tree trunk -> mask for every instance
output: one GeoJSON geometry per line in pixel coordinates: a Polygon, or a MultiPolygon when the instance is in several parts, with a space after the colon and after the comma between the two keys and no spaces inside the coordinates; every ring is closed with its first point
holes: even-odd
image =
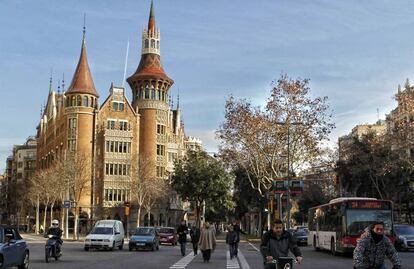
{"type": "Polygon", "coordinates": [[[39,234],[40,216],[40,200],[39,196],[37,196],[36,209],[36,230],[35,232],[37,236],[39,234]]]}
{"type": "Polygon", "coordinates": [[[140,227],[140,223],[141,211],[141,207],[139,204],[137,215],[137,228],[140,227]]]}
{"type": "Polygon", "coordinates": [[[50,213],[50,226],[52,226],[53,215],[53,211],[54,203],[56,202],[52,202],[51,204],[50,213]]]}
{"type": "Polygon", "coordinates": [[[76,206],[75,209],[74,223],[73,240],[77,240],[78,234],[78,223],[79,211],[79,207],[76,206]]]}
{"type": "Polygon", "coordinates": [[[43,226],[43,234],[46,230],[46,226],[47,212],[47,207],[48,201],[45,205],[44,209],[44,213],[43,226]]]}
{"type": "Polygon", "coordinates": [[[61,219],[61,227],[62,231],[65,231],[65,211],[61,205],[60,215],[61,219]]]}
{"type": "Polygon", "coordinates": [[[151,209],[149,209],[148,212],[148,226],[152,226],[150,225],[151,223],[151,209]]]}

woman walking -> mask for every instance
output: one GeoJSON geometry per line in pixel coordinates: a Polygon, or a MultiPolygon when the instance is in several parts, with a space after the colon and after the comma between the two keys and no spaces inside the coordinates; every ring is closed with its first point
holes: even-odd
{"type": "Polygon", "coordinates": [[[209,262],[211,256],[211,252],[215,249],[216,245],[216,241],[214,229],[211,228],[208,222],[205,222],[201,231],[201,233],[199,243],[200,249],[202,253],[204,262],[209,262]]]}

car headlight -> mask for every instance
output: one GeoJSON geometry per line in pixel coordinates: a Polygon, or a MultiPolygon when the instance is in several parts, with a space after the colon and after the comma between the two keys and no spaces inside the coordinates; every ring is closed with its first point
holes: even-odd
{"type": "Polygon", "coordinates": [[[110,242],[110,240],[108,239],[104,239],[103,242],[110,242]]]}

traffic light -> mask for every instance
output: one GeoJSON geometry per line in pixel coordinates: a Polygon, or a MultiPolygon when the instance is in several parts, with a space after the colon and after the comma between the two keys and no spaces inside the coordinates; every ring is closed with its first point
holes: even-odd
{"type": "Polygon", "coordinates": [[[124,214],[125,216],[129,216],[130,210],[130,204],[129,202],[125,202],[124,205],[124,214]]]}

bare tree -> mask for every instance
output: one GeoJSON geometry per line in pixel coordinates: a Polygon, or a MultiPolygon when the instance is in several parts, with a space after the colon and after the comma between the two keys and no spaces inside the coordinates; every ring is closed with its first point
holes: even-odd
{"type": "Polygon", "coordinates": [[[80,203],[82,198],[90,194],[91,177],[90,174],[90,159],[86,154],[76,153],[66,156],[66,159],[62,161],[60,170],[61,176],[63,180],[62,184],[66,183],[69,189],[70,197],[72,198],[75,205],[75,210],[74,229],[73,238],[76,239],[78,235],[78,226],[80,203]]]}
{"type": "Polygon", "coordinates": [[[151,180],[146,182],[147,195],[142,206],[145,208],[148,214],[148,225],[150,225],[151,217],[151,211],[157,201],[161,199],[166,196],[168,188],[167,182],[164,178],[156,177],[155,177],[151,180]]]}
{"type": "MultiPolygon", "coordinates": [[[[43,202],[44,194],[47,190],[48,181],[49,177],[49,171],[47,170],[37,170],[34,175],[30,178],[29,182],[29,186],[28,197],[30,202],[35,205],[36,209],[36,234],[38,234],[40,229],[40,210],[41,202],[43,202]]],[[[45,220],[43,226],[45,227],[45,220]]],[[[45,211],[45,217],[46,215],[46,209],[45,211]]]]}
{"type": "Polygon", "coordinates": [[[131,183],[131,196],[132,202],[138,204],[137,215],[137,228],[142,224],[140,223],[141,217],[141,209],[145,208],[147,211],[151,209],[156,201],[160,196],[159,194],[162,189],[165,193],[165,190],[161,183],[161,180],[165,182],[165,179],[160,179],[155,176],[155,162],[146,157],[140,156],[138,163],[138,167],[135,167],[132,172],[131,183]]]}

